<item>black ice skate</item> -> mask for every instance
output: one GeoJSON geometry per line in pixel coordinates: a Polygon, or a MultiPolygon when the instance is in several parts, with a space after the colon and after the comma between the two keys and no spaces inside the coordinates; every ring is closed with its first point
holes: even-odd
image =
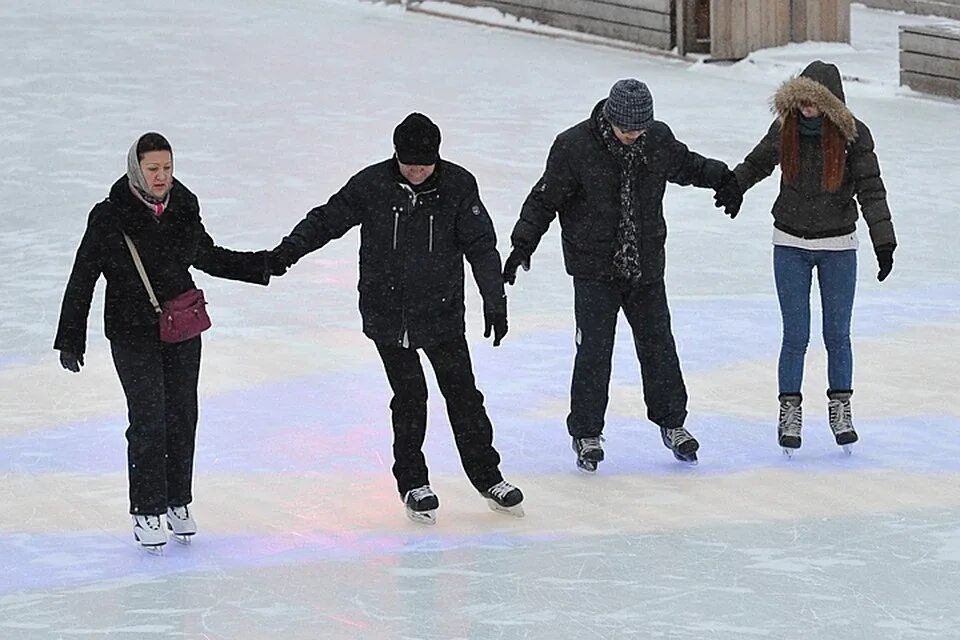
{"type": "Polygon", "coordinates": [[[597,472],[598,463],[604,460],[604,452],[601,444],[603,439],[600,435],[594,437],[572,438],[572,446],[573,450],[577,455],[577,468],[584,472],[592,474],[597,472]]]}
{"type": "Polygon", "coordinates": [[[801,447],[802,411],[801,403],[803,397],[799,394],[781,394],[779,398],[778,441],[786,457],[791,458],[794,451],[801,447]]]}
{"type": "Polygon", "coordinates": [[[828,399],[828,413],[830,428],[834,435],[836,443],[843,448],[844,454],[852,455],[852,445],[859,440],[853,425],[850,399],[852,391],[827,391],[828,399]]]}
{"type": "Polygon", "coordinates": [[[660,428],[663,443],[667,448],[671,450],[678,461],[685,462],[694,465],[698,463],[697,453],[699,446],[698,442],[683,426],[673,428],[660,428]]]}
{"type": "Polygon", "coordinates": [[[192,537],[197,531],[196,523],[187,505],[175,506],[168,507],[167,514],[167,526],[178,543],[186,545],[191,543],[192,537]]]}
{"type": "Polygon", "coordinates": [[[508,514],[517,517],[523,517],[525,513],[522,505],[523,495],[520,489],[505,481],[501,481],[485,491],[481,492],[482,497],[486,499],[491,510],[508,514]]]}
{"type": "Polygon", "coordinates": [[[438,498],[429,485],[425,485],[410,490],[404,495],[403,500],[407,516],[413,521],[418,523],[431,525],[436,524],[436,511],[439,506],[438,498]]]}

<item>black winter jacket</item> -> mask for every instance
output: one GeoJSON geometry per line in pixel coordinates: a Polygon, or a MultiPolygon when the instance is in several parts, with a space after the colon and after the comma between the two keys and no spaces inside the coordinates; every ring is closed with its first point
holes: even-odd
{"type": "MultiPolygon", "coordinates": [[[[558,135],[550,150],[544,174],[526,199],[511,236],[512,245],[532,253],[553,220],[559,212],[564,260],[567,273],[572,276],[596,279],[611,279],[613,275],[613,259],[620,215],[621,165],[604,143],[597,119],[605,100],[594,107],[591,117],[558,135]]],[[[701,156],[676,139],[667,124],[656,120],[635,144],[640,144],[644,161],[638,163],[633,198],[639,212],[638,229],[640,234],[642,281],[653,281],[664,277],[665,245],[667,231],[662,204],[667,182],[717,189],[730,172],[725,163],[701,156]]]]}
{"type": "Polygon", "coordinates": [[[783,117],[804,103],[816,104],[824,116],[836,125],[847,140],[843,183],[835,192],[826,191],[821,185],[823,158],[820,136],[800,136],[800,173],[796,184],[787,183],[781,176],[780,191],[772,209],[775,227],[793,236],[810,239],[840,236],[855,232],[858,213],[855,195],[869,228],[873,247],[895,246],[897,242],[871,133],[867,126],[853,115],[846,106],[841,77],[836,66],[818,61],[810,64],[799,76],[784,83],[774,96],[773,104],[778,116],[759,143],[733,171],[743,192],[771,174],[780,161],[780,131],[783,117]]]}
{"type": "Polygon", "coordinates": [[[133,240],[160,304],[196,286],[188,270],[191,265],[214,276],[266,285],[269,279],[265,252],[236,252],[216,246],[204,228],[197,199],[182,183],[174,179],[166,210],[158,219],[129,189],[127,176],[122,176],[112,187],[108,198],[95,206],[90,213],[85,232],[79,247],[64,295],[54,348],[80,354],[85,352],[88,315],[96,282],[102,273],[106,280],[105,333],[109,340],[128,337],[159,337],[158,318],[123,237],[124,231],[133,240]]]}
{"type": "Polygon", "coordinates": [[[415,349],[464,335],[464,256],[470,263],[486,309],[507,313],[494,227],[479,195],[476,179],[465,168],[441,159],[431,177],[424,183],[413,188],[401,177],[395,158],[364,168],[325,204],[312,209],[283,241],[278,249],[294,261],[360,225],[359,272],[359,306],[365,334],[378,344],[405,345],[415,349]]]}

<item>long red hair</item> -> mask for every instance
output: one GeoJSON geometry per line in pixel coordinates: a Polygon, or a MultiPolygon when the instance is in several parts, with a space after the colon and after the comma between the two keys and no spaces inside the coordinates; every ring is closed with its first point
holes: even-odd
{"type": "MultiPolygon", "coordinates": [[[[821,185],[825,191],[834,192],[838,190],[843,182],[846,157],[846,140],[842,132],[829,118],[822,117],[821,146],[823,161],[821,185]]],[[[800,145],[799,118],[797,110],[793,110],[782,119],[780,134],[780,165],[785,181],[789,184],[796,184],[799,178],[800,166],[800,145]]]]}

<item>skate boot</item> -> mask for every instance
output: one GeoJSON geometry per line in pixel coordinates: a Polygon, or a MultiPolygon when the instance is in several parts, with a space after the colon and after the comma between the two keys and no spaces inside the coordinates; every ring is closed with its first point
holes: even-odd
{"type": "Polygon", "coordinates": [[[172,532],[175,540],[180,543],[185,545],[190,544],[192,536],[196,534],[197,530],[196,524],[192,515],[187,505],[175,506],[168,507],[166,520],[168,529],[172,532]]]}
{"type": "Polygon", "coordinates": [[[790,458],[795,450],[800,448],[801,444],[802,412],[801,404],[802,400],[801,394],[790,394],[784,393],[779,396],[778,440],[785,456],[790,458]]]}
{"type": "Polygon", "coordinates": [[[522,505],[523,495],[520,489],[505,481],[501,481],[480,493],[486,500],[491,510],[504,513],[518,517],[523,517],[525,513],[522,505]]]}
{"type": "Polygon", "coordinates": [[[429,485],[425,485],[410,490],[404,495],[403,500],[408,518],[417,523],[433,525],[436,524],[436,511],[439,506],[439,502],[438,498],[429,485]]]}
{"type": "Polygon", "coordinates": [[[663,443],[667,448],[671,450],[678,461],[685,462],[695,465],[698,463],[697,453],[699,446],[698,441],[682,426],[672,428],[660,428],[663,443]]]}
{"type": "Polygon", "coordinates": [[[843,448],[844,454],[852,455],[852,444],[858,441],[858,436],[853,426],[850,399],[853,391],[845,390],[828,390],[828,411],[829,423],[837,444],[843,448]]]}
{"type": "Polygon", "coordinates": [[[595,437],[572,438],[572,447],[577,456],[577,466],[581,471],[592,474],[596,473],[599,462],[604,460],[604,452],[601,444],[604,439],[600,436],[593,436],[595,437]]]}
{"type": "Polygon", "coordinates": [[[136,541],[146,550],[155,554],[161,554],[163,546],[167,543],[167,535],[162,520],[162,516],[156,515],[141,515],[137,514],[132,516],[133,520],[133,533],[136,541]]]}

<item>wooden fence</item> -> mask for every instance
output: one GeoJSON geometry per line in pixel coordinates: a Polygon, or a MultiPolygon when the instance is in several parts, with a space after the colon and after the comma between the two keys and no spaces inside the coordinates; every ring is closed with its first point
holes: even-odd
{"type": "Polygon", "coordinates": [[[960,28],[947,26],[915,27],[901,26],[900,31],[900,83],[915,90],[960,99],[960,28]]]}
{"type": "Polygon", "coordinates": [[[960,20],[960,0],[856,0],[869,7],[906,12],[907,13],[923,15],[933,15],[960,20]]]}
{"type": "Polygon", "coordinates": [[[452,0],[457,4],[463,5],[495,8],[506,14],[529,19],[539,23],[556,27],[610,38],[634,44],[670,51],[675,46],[673,0],[452,0]]]}

